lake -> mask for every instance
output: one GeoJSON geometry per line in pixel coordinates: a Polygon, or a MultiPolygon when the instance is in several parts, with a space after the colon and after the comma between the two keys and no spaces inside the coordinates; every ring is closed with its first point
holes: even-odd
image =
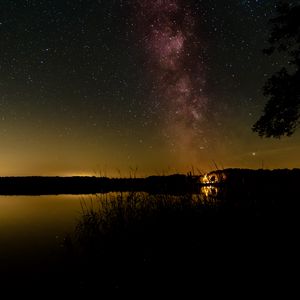
{"type": "Polygon", "coordinates": [[[46,269],[40,266],[49,266],[60,257],[63,252],[63,241],[66,234],[72,232],[80,216],[81,209],[80,202],[83,196],[75,195],[60,195],[56,196],[0,196],[0,273],[1,277],[15,276],[17,273],[21,276],[29,270],[39,272],[46,269]]]}

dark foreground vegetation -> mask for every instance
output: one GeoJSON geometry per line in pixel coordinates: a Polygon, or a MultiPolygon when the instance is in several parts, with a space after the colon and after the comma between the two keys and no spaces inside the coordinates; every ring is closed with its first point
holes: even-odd
{"type": "Polygon", "coordinates": [[[196,293],[197,299],[207,291],[212,298],[216,294],[229,295],[261,297],[275,291],[284,290],[286,297],[297,285],[297,278],[294,274],[299,256],[298,237],[299,203],[299,170],[287,171],[276,171],[226,170],[212,173],[208,176],[215,176],[213,186],[203,186],[201,194],[187,193],[183,195],[151,194],[140,192],[119,193],[110,197],[100,194],[97,200],[85,199],[82,203],[82,213],[74,232],[66,237],[64,243],[64,255],[58,266],[52,266],[51,271],[47,272],[33,283],[32,288],[50,292],[56,291],[85,296],[92,295],[106,299],[108,295],[137,294],[142,300],[151,293],[162,296],[161,291],[171,293],[184,292],[187,299],[189,293],[196,293]],[[219,182],[219,178],[224,178],[224,172],[227,180],[219,182]]]}
{"type": "Polygon", "coordinates": [[[66,239],[66,246],[72,278],[71,285],[76,282],[77,292],[96,293],[100,290],[111,294],[130,292],[140,292],[142,296],[154,291],[165,291],[170,293],[179,291],[199,293],[210,292],[233,293],[243,289],[244,295],[279,288],[287,279],[292,287],[296,278],[291,273],[298,257],[297,247],[298,225],[298,203],[300,199],[296,180],[300,175],[299,170],[258,171],[244,170],[225,170],[227,181],[220,183],[216,182],[214,187],[204,187],[205,191],[201,194],[196,195],[189,193],[177,196],[157,194],[151,195],[140,193],[119,194],[112,198],[99,197],[99,201],[91,203],[83,202],[82,217],[77,226],[74,234],[66,239]]]}

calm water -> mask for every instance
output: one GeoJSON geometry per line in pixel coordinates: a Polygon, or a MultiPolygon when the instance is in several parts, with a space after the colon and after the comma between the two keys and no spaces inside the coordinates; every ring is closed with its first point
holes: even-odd
{"type": "Polygon", "coordinates": [[[80,203],[84,196],[72,195],[60,195],[58,196],[0,196],[0,269],[1,275],[6,272],[22,271],[22,269],[34,269],[35,265],[37,269],[42,265],[51,264],[63,250],[62,243],[66,234],[73,231],[77,221],[80,217],[81,208],[80,203]]]}

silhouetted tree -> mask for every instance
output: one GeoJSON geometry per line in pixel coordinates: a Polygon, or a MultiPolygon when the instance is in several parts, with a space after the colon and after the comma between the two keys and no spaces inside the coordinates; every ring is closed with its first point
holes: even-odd
{"type": "Polygon", "coordinates": [[[283,54],[289,60],[287,68],[283,68],[268,79],[263,88],[264,96],[270,97],[264,109],[263,115],[260,118],[254,125],[252,129],[262,137],[272,137],[279,138],[284,135],[289,136],[293,134],[300,122],[300,32],[300,5],[298,1],[297,4],[281,3],[278,7],[278,16],[270,20],[272,28],[269,40],[270,47],[264,50],[265,55],[272,55],[276,51],[283,54]]]}

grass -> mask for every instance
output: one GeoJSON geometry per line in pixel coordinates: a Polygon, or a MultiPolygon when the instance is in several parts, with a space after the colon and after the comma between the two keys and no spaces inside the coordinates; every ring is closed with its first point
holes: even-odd
{"type": "Polygon", "coordinates": [[[207,290],[211,293],[216,289],[230,289],[233,293],[237,286],[243,287],[244,291],[257,290],[266,287],[266,278],[279,286],[280,282],[288,275],[288,266],[292,265],[296,255],[298,208],[299,191],[296,185],[299,178],[299,171],[273,171],[227,170],[226,176],[227,180],[213,186],[203,186],[201,194],[186,193],[182,195],[154,194],[136,192],[99,195],[97,200],[83,200],[81,217],[72,236],[68,240],[67,254],[68,264],[67,276],[71,289],[84,294],[111,293],[139,292],[142,299],[151,291],[165,291],[169,292],[186,291],[193,291],[200,294],[207,290]]]}
{"type": "Polygon", "coordinates": [[[170,273],[175,260],[178,267],[182,257],[188,258],[187,251],[196,251],[198,244],[198,237],[201,230],[203,220],[202,215],[207,214],[215,209],[215,205],[208,205],[198,196],[187,195],[181,196],[159,195],[150,195],[143,193],[132,193],[124,194],[120,193],[110,197],[102,196],[96,201],[87,201],[82,203],[82,215],[72,240],[77,254],[73,253],[74,265],[77,273],[82,275],[81,288],[88,290],[96,286],[112,291],[145,287],[151,282],[156,286],[170,281],[170,273]],[[160,277],[164,273],[169,275],[160,277]]]}
{"type": "Polygon", "coordinates": [[[262,266],[266,272],[273,271],[272,258],[286,234],[286,229],[278,219],[283,216],[277,208],[278,203],[274,206],[267,200],[269,211],[265,212],[265,205],[261,205],[263,198],[254,196],[256,192],[246,193],[242,199],[240,193],[235,194],[222,186],[218,191],[219,196],[204,194],[197,195],[187,194],[179,196],[165,195],[151,195],[144,193],[121,193],[110,196],[101,196],[95,201],[83,201],[82,206],[82,214],[72,238],[72,258],[71,267],[73,276],[72,285],[79,277],[78,290],[95,292],[99,289],[110,293],[141,290],[144,292],[163,289],[169,290],[202,288],[209,286],[213,277],[214,284],[220,284],[228,279],[226,273],[230,270],[235,272],[232,278],[238,282],[249,272],[255,272],[256,276],[253,282],[260,281],[262,266]]]}

